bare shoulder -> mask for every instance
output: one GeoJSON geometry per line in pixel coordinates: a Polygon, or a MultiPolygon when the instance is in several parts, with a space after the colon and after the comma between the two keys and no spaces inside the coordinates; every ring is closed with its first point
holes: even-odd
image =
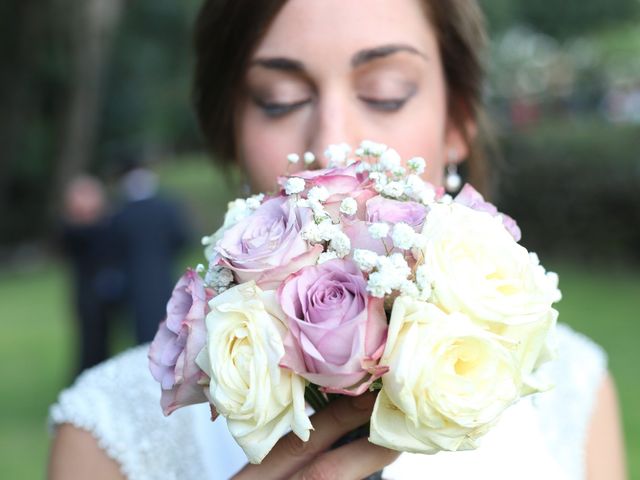
{"type": "Polygon", "coordinates": [[[88,432],[66,423],[58,426],[53,440],[48,467],[48,479],[53,480],[61,479],[70,480],[91,478],[97,480],[119,480],[125,478],[120,471],[118,464],[112,459],[100,448],[96,439],[88,432]]]}
{"type": "Polygon", "coordinates": [[[592,480],[623,480],[627,478],[626,473],[624,446],[617,392],[613,378],[609,373],[604,377],[598,389],[592,416],[590,420],[586,447],[587,457],[587,479],[592,480]]]}

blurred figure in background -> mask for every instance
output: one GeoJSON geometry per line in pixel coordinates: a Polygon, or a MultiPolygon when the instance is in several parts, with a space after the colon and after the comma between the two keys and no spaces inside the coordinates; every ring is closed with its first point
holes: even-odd
{"type": "Polygon", "coordinates": [[[138,159],[129,155],[122,158],[118,185],[122,198],[122,202],[115,214],[113,225],[114,233],[127,281],[127,299],[134,320],[135,340],[139,343],[149,342],[153,339],[159,323],[166,316],[166,304],[171,294],[174,284],[174,265],[178,254],[187,243],[189,237],[187,225],[183,212],[175,202],[158,193],[158,182],[155,174],[143,165],[138,159]]]}
{"type": "Polygon", "coordinates": [[[63,248],[72,266],[75,297],[74,301],[78,323],[79,339],[79,356],[76,368],[77,373],[103,361],[108,357],[108,333],[112,314],[122,300],[123,284],[123,273],[119,265],[118,256],[111,234],[112,219],[109,213],[103,186],[98,179],[87,175],[81,175],[70,181],[65,191],[62,225],[62,239],[63,248]]]}

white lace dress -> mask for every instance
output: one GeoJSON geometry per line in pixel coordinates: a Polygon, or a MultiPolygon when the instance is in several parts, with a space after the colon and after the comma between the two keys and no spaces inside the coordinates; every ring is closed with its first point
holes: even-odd
{"type": "MultiPolygon", "coordinates": [[[[57,403],[51,407],[49,421],[52,432],[58,424],[69,423],[92,433],[106,453],[118,462],[124,475],[131,480],[164,479],[227,479],[246,463],[246,457],[227,432],[223,417],[213,423],[209,421],[209,411],[207,405],[197,405],[179,410],[166,419],[162,414],[159,405],[159,387],[147,370],[147,346],[142,346],[128,351],[82,374],[73,386],[61,393],[57,403]]],[[[387,479],[510,479],[581,480],[586,478],[584,450],[588,424],[598,388],[606,371],[606,356],[600,348],[588,339],[560,324],[559,329],[559,358],[543,367],[556,386],[552,391],[526,398],[506,411],[498,425],[486,435],[480,448],[474,451],[427,455],[403,454],[396,461],[385,469],[383,477],[387,479]]]]}

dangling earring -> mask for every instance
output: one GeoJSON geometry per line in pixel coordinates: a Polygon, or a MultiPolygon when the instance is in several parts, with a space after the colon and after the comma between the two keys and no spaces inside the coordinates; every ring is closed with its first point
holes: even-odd
{"type": "Polygon", "coordinates": [[[462,180],[460,175],[458,173],[457,165],[458,159],[458,155],[456,150],[452,148],[448,153],[448,158],[449,162],[446,167],[445,182],[445,188],[448,193],[452,194],[457,192],[460,188],[462,184],[462,180]]]}

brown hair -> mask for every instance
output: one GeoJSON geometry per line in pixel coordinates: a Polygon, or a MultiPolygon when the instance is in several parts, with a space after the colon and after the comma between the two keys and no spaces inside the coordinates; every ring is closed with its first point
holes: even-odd
{"type": "MultiPolygon", "coordinates": [[[[205,0],[198,17],[195,32],[196,61],[193,98],[199,123],[208,146],[216,158],[223,161],[234,159],[236,155],[236,135],[234,131],[234,113],[242,92],[245,73],[254,50],[275,17],[287,0],[205,0]]],[[[486,39],[483,15],[476,0],[422,0],[425,11],[435,30],[443,64],[448,92],[449,116],[464,135],[470,150],[467,166],[469,180],[481,191],[486,190],[486,169],[482,145],[484,135],[475,135],[474,129],[483,129],[482,91],[484,76],[482,57],[486,39]],[[468,127],[475,123],[473,130],[468,127]]]]}

